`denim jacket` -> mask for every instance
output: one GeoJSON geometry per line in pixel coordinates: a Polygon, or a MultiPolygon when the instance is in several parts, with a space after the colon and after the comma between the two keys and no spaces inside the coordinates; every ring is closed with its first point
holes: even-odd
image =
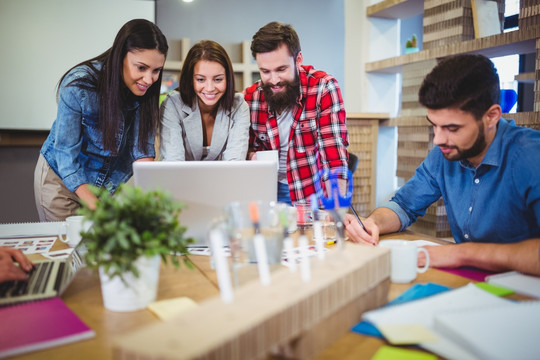
{"type": "MultiPolygon", "coordinates": [[[[78,66],[69,72],[60,85],[59,93],[57,117],[53,124],[49,135],[41,148],[41,152],[52,169],[62,180],[68,189],[73,192],[82,184],[88,184],[100,187],[104,186],[112,194],[120,184],[127,181],[132,175],[132,163],[139,158],[155,156],[154,143],[155,132],[148,134],[148,142],[147,149],[142,152],[138,150],[139,114],[139,105],[137,101],[125,106],[123,110],[124,121],[120,124],[116,147],[116,155],[104,149],[101,132],[98,127],[99,109],[99,96],[95,91],[69,85],[73,80],[90,76],[91,70],[86,66],[78,66]]],[[[101,64],[96,64],[97,69],[101,69],[101,64]]]]}

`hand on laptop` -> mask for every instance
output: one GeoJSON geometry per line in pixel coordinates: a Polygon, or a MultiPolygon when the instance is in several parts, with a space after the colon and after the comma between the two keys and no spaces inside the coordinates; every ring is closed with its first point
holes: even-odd
{"type": "Polygon", "coordinates": [[[5,247],[0,247],[0,282],[15,280],[26,280],[28,277],[27,273],[33,268],[32,262],[19,250],[11,248],[5,247]],[[19,266],[16,265],[18,262],[19,266]]]}

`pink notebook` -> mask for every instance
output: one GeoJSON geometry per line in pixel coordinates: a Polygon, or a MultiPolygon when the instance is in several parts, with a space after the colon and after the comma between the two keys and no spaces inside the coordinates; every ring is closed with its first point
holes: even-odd
{"type": "Polygon", "coordinates": [[[0,358],[7,357],[60,345],[94,337],[95,333],[68,308],[60,298],[49,299],[9,306],[0,308],[0,358]]]}

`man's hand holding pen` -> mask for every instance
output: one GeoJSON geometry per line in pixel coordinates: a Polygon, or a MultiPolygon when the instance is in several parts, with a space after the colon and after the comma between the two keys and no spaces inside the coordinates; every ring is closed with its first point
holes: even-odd
{"type": "Polygon", "coordinates": [[[377,246],[379,237],[379,229],[377,225],[368,218],[361,220],[357,219],[354,215],[347,214],[344,220],[346,230],[350,241],[362,244],[377,246]]]}

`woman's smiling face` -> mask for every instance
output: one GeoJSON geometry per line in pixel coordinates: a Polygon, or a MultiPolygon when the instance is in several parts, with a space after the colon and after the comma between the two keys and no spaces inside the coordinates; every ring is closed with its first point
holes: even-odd
{"type": "Polygon", "coordinates": [[[151,85],[157,81],[165,62],[165,55],[154,49],[136,49],[128,52],[124,58],[123,63],[123,79],[126,86],[135,96],[143,96],[151,85]]]}
{"type": "Polygon", "coordinates": [[[195,95],[197,94],[199,105],[201,107],[205,106],[211,108],[217,105],[222,96],[225,94],[227,88],[226,71],[222,65],[215,61],[199,60],[194,67],[193,83],[195,95]]]}

